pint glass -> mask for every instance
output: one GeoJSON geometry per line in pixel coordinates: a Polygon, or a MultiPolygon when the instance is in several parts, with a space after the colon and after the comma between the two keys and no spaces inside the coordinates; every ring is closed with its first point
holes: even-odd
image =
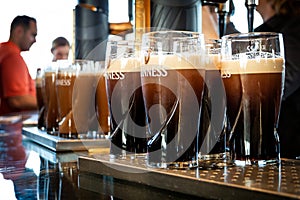
{"type": "Polygon", "coordinates": [[[227,101],[227,107],[228,125],[230,128],[232,152],[235,163],[244,165],[253,164],[261,164],[276,163],[280,161],[279,137],[277,131],[279,113],[284,83],[284,52],[282,35],[278,33],[250,33],[246,34],[235,34],[222,37],[222,78],[225,86],[227,101]]]}
{"type": "Polygon", "coordinates": [[[45,126],[48,134],[57,134],[58,128],[58,107],[57,102],[56,83],[57,63],[52,61],[51,65],[47,66],[44,70],[44,75],[42,79],[42,86],[45,103],[45,114],[44,112],[45,126]]]}
{"type": "Polygon", "coordinates": [[[202,104],[201,115],[201,121],[200,126],[201,130],[199,136],[199,145],[200,149],[199,154],[199,167],[203,168],[207,168],[224,167],[232,164],[232,160],[230,154],[230,149],[228,143],[228,139],[226,121],[226,96],[224,86],[222,80],[220,71],[221,51],[221,40],[215,40],[207,40],[205,44],[206,59],[205,60],[205,84],[202,104]]]}
{"type": "Polygon", "coordinates": [[[45,100],[45,96],[44,98],[45,93],[42,82],[43,82],[43,78],[44,78],[43,74],[44,72],[40,69],[42,68],[38,68],[37,71],[35,82],[36,90],[36,94],[38,109],[38,121],[37,125],[40,130],[45,130],[45,105],[44,107],[45,100]]]}
{"type": "Polygon", "coordinates": [[[94,63],[97,70],[96,74],[98,82],[97,84],[96,95],[96,100],[95,98],[96,104],[96,112],[99,125],[99,133],[106,136],[109,135],[110,130],[109,125],[109,114],[107,96],[106,87],[105,76],[105,61],[98,61],[94,63]]]}
{"type": "Polygon", "coordinates": [[[95,108],[96,101],[95,100],[96,91],[98,80],[98,64],[96,68],[95,62],[91,60],[81,60],[77,59],[79,60],[75,60],[73,64],[74,66],[72,70],[77,70],[76,78],[74,84],[73,88],[71,86],[70,89],[73,89],[72,93],[72,111],[77,132],[80,139],[89,138],[94,138],[100,136],[97,116],[95,108]]]}
{"type": "Polygon", "coordinates": [[[198,166],[198,143],[200,114],[204,84],[204,65],[201,58],[204,44],[203,35],[194,32],[180,31],[160,31],[156,32],[144,33],[142,41],[142,51],[144,55],[141,71],[142,89],[146,111],[148,124],[147,135],[149,136],[148,147],[148,165],[152,167],[183,169],[190,168],[198,166]]]}
{"type": "Polygon", "coordinates": [[[78,135],[74,120],[74,116],[72,108],[72,101],[73,91],[75,80],[78,74],[78,70],[79,70],[78,66],[73,64],[68,61],[65,61],[61,60],[58,64],[58,70],[56,78],[56,86],[58,106],[59,120],[59,135],[60,137],[69,138],[78,138],[78,135]]]}
{"type": "Polygon", "coordinates": [[[40,67],[39,69],[38,67],[35,81],[36,93],[37,103],[39,111],[41,110],[41,109],[44,105],[44,101],[42,91],[42,79],[43,73],[40,67]]]}
{"type": "Polygon", "coordinates": [[[146,125],[145,113],[140,76],[140,56],[139,52],[140,44],[138,44],[134,41],[128,41],[123,40],[119,41],[109,41],[107,45],[106,73],[105,75],[107,86],[107,92],[110,115],[110,126],[111,154],[114,155],[135,155],[143,153],[146,153],[147,148],[146,125]]]}

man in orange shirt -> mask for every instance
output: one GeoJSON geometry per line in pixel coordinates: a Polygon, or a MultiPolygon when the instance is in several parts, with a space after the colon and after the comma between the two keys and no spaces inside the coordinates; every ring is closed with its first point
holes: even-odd
{"type": "Polygon", "coordinates": [[[31,77],[29,73],[28,68],[26,64],[21,55],[20,56],[21,51],[28,51],[32,44],[36,42],[37,28],[35,19],[24,15],[15,17],[11,24],[10,35],[9,40],[6,42],[0,43],[0,96],[1,100],[0,111],[0,115],[5,115],[17,112],[33,110],[37,110],[37,106],[35,86],[34,81],[31,77]]]}

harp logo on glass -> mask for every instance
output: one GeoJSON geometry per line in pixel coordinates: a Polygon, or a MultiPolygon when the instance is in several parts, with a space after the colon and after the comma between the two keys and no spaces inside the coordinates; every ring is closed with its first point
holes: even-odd
{"type": "Polygon", "coordinates": [[[231,72],[228,70],[222,70],[221,75],[222,78],[230,78],[231,76],[231,72]]]}
{"type": "Polygon", "coordinates": [[[251,44],[247,47],[247,49],[249,52],[253,52],[258,51],[261,47],[261,45],[259,41],[250,41],[251,44]]]}

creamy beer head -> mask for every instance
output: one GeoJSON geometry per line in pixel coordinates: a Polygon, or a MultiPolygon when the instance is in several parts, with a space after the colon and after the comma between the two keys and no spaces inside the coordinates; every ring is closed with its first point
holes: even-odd
{"type": "Polygon", "coordinates": [[[145,64],[142,66],[153,65],[162,66],[167,69],[204,69],[205,62],[204,61],[202,56],[201,55],[193,54],[188,54],[178,55],[175,54],[171,55],[157,55],[145,56],[145,64]]]}
{"type": "Polygon", "coordinates": [[[205,66],[205,70],[220,70],[221,68],[221,55],[219,54],[208,54],[208,56],[204,59],[206,59],[205,62],[206,60],[205,66]]]}
{"type": "Polygon", "coordinates": [[[208,39],[206,42],[205,46],[206,50],[205,61],[205,69],[208,70],[220,70],[221,51],[221,40],[212,39],[208,39]]]}
{"type": "Polygon", "coordinates": [[[120,72],[136,72],[140,71],[140,61],[138,58],[134,58],[130,57],[131,58],[119,58],[110,60],[107,67],[107,73],[119,71],[120,72]]]}
{"type": "Polygon", "coordinates": [[[284,68],[284,59],[282,58],[261,58],[259,59],[255,59],[235,60],[222,60],[221,63],[221,69],[222,73],[227,74],[246,74],[267,73],[279,73],[283,72],[284,68]]]}

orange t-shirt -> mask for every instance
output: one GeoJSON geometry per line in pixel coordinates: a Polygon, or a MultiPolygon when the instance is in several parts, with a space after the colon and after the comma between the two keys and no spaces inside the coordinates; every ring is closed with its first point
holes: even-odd
{"type": "Polygon", "coordinates": [[[5,42],[0,44],[0,85],[1,83],[0,92],[1,103],[0,108],[0,115],[9,114],[7,113],[16,112],[16,110],[11,110],[7,103],[7,97],[18,96],[31,95],[36,96],[35,86],[35,82],[31,77],[29,73],[28,68],[25,62],[20,54],[20,50],[18,46],[11,42],[5,42]]]}

